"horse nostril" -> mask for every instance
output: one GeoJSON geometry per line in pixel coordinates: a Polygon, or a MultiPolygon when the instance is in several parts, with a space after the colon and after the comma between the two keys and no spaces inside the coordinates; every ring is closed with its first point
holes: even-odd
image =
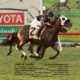
{"type": "Polygon", "coordinates": [[[70,20],[69,19],[64,22],[66,23],[70,23],[70,20]]]}
{"type": "Polygon", "coordinates": [[[68,22],[70,22],[69,18],[67,21],[68,22]]]}

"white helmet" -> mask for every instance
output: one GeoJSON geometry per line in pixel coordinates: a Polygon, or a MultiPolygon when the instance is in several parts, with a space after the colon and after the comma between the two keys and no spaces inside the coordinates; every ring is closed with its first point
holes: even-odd
{"type": "Polygon", "coordinates": [[[44,5],[42,8],[43,11],[47,9],[46,8],[44,5]]]}
{"type": "Polygon", "coordinates": [[[67,1],[65,0],[60,0],[60,3],[65,3],[67,1]]]}

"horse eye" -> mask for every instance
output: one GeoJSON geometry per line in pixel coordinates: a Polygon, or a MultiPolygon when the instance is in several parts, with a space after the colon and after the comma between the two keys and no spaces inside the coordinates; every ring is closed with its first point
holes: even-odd
{"type": "Polygon", "coordinates": [[[65,18],[62,18],[62,20],[65,20],[65,18]]]}

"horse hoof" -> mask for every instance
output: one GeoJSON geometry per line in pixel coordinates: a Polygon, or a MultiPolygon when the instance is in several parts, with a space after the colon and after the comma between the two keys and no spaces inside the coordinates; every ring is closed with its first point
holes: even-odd
{"type": "Polygon", "coordinates": [[[50,57],[50,59],[55,59],[57,57],[50,57]]]}
{"type": "Polygon", "coordinates": [[[42,59],[38,56],[30,55],[29,57],[31,58],[40,59],[42,59]]]}
{"type": "Polygon", "coordinates": [[[21,55],[21,59],[22,57],[25,61],[27,58],[27,56],[21,55]]]}
{"type": "Polygon", "coordinates": [[[27,56],[24,56],[24,60],[28,59],[27,58],[27,56]]]}
{"type": "Polygon", "coordinates": [[[35,58],[37,56],[32,55],[28,56],[31,58],[35,58]]]}
{"type": "Polygon", "coordinates": [[[33,54],[33,51],[29,48],[28,47],[28,51],[33,54]]]}
{"type": "Polygon", "coordinates": [[[9,56],[9,54],[6,55],[9,56]]]}
{"type": "Polygon", "coordinates": [[[9,56],[11,54],[9,53],[6,55],[9,56]]]}
{"type": "Polygon", "coordinates": [[[21,55],[21,58],[25,57],[23,56],[25,55],[21,55]]]}

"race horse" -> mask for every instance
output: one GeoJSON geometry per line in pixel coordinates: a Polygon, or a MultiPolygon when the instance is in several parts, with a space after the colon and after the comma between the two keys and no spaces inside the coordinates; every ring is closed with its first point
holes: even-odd
{"type": "Polygon", "coordinates": [[[54,20],[52,25],[52,22],[50,27],[48,27],[45,25],[43,26],[45,26],[42,30],[40,34],[40,40],[34,39],[29,39],[29,32],[30,26],[24,26],[16,32],[9,36],[8,38],[9,46],[10,46],[8,55],[10,55],[12,51],[12,47],[13,43],[16,43],[17,45],[18,51],[19,49],[22,53],[22,58],[23,56],[25,60],[27,57],[27,56],[23,49],[23,45],[26,43],[30,42],[30,46],[29,49],[33,54],[32,53],[30,57],[42,59],[40,58],[43,58],[45,52],[48,47],[50,47],[56,51],[58,52],[53,56],[49,58],[52,59],[56,58],[59,54],[61,52],[59,51],[57,46],[56,45],[56,44],[58,40],[59,31],[60,32],[66,32],[72,27],[72,23],[71,23],[70,19],[67,18],[67,17],[60,15],[62,16],[60,16],[55,19],[55,23],[54,20]],[[33,47],[35,45],[37,45],[37,48],[35,53],[34,54],[33,47]]]}

